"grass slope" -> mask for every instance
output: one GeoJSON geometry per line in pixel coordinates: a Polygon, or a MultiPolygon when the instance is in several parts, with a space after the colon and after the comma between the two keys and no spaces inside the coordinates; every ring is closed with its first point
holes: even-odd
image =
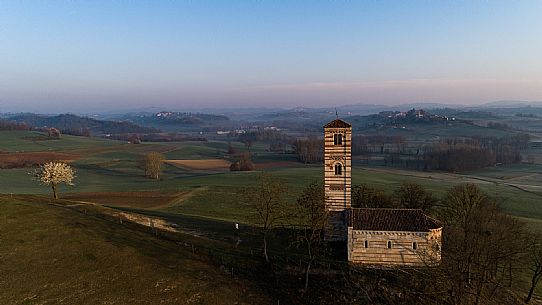
{"type": "Polygon", "coordinates": [[[266,297],[253,286],[245,281],[230,278],[214,266],[170,242],[164,241],[138,231],[134,231],[120,225],[99,220],[68,210],[38,202],[31,203],[8,199],[4,196],[0,198],[0,282],[0,304],[269,304],[266,297]]]}

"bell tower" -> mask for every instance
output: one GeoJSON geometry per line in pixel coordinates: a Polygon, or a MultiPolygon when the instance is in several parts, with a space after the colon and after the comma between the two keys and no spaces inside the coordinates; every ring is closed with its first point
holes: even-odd
{"type": "Polygon", "coordinates": [[[346,240],[347,234],[347,222],[348,212],[351,207],[351,148],[352,126],[348,123],[339,119],[335,119],[324,126],[324,171],[325,181],[324,185],[326,198],[326,208],[329,214],[328,226],[325,236],[327,240],[346,240]]]}

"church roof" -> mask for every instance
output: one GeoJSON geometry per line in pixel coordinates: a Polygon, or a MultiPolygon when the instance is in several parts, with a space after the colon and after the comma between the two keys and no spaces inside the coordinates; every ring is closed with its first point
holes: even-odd
{"type": "Polygon", "coordinates": [[[324,128],[350,128],[351,126],[352,125],[340,119],[336,119],[324,125],[324,128]]]}
{"type": "Polygon", "coordinates": [[[378,208],[358,208],[352,209],[351,222],[354,230],[387,231],[427,232],[431,229],[437,229],[442,227],[442,225],[439,221],[424,214],[422,210],[418,209],[400,209],[378,208]]]}

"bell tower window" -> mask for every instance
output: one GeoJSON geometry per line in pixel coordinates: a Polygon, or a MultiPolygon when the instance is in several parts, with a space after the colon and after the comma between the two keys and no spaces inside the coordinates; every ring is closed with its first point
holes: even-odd
{"type": "Polygon", "coordinates": [[[342,165],[340,163],[336,163],[338,164],[335,164],[335,175],[342,175],[342,165]]]}
{"type": "Polygon", "coordinates": [[[334,134],[334,145],[342,145],[343,139],[342,134],[334,134]]]}

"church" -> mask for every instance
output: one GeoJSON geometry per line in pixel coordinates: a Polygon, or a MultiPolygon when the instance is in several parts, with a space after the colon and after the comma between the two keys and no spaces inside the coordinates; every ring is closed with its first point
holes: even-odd
{"type": "Polygon", "coordinates": [[[352,125],[340,119],[335,119],[324,126],[324,166],[326,205],[326,209],[329,215],[325,235],[325,240],[345,242],[349,261],[357,264],[395,266],[428,266],[438,264],[441,259],[442,225],[439,221],[424,214],[422,210],[414,209],[364,208],[352,208],[351,201],[351,192],[352,162],[351,151],[352,125]]]}

